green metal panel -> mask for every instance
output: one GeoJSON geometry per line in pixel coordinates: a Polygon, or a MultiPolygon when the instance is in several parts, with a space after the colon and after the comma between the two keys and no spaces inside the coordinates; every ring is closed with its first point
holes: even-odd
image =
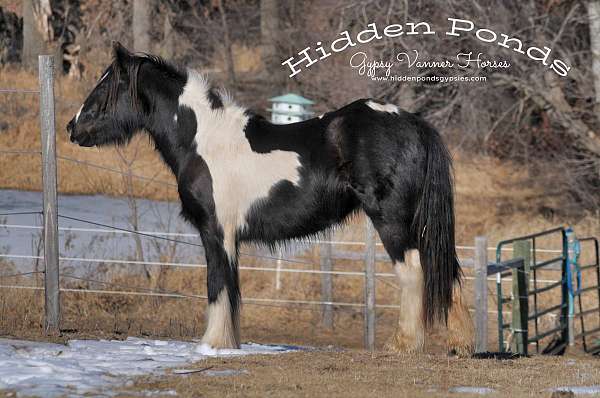
{"type": "Polygon", "coordinates": [[[522,355],[527,355],[528,351],[528,320],[529,316],[528,293],[529,277],[531,257],[531,243],[528,239],[514,242],[513,247],[513,258],[523,258],[524,262],[523,268],[512,269],[512,285],[513,299],[511,329],[513,336],[511,347],[512,352],[518,353],[522,355]]]}
{"type": "MultiPolygon", "coordinates": [[[[600,327],[586,330],[585,323],[586,317],[588,320],[590,316],[597,316],[599,321],[594,323],[596,326],[600,321],[600,262],[599,243],[597,238],[593,237],[579,238],[580,243],[587,242],[591,243],[593,252],[592,257],[592,263],[581,265],[580,268],[583,271],[589,271],[594,273],[595,279],[595,284],[582,289],[578,289],[576,294],[578,301],[578,313],[574,315],[580,319],[581,332],[573,337],[577,339],[581,338],[583,345],[584,351],[589,353],[596,354],[600,353],[600,343],[598,339],[600,336],[600,327]],[[583,310],[582,295],[587,294],[591,295],[594,291],[596,294],[596,301],[597,306],[586,310],[583,310]],[[590,335],[596,335],[595,344],[590,344],[590,335]]],[[[587,301],[591,302],[592,300],[587,301]]]]}
{"type": "Polygon", "coordinates": [[[498,334],[499,352],[505,352],[504,344],[505,332],[509,328],[513,331],[514,339],[511,349],[522,354],[528,351],[527,343],[536,343],[536,352],[540,352],[539,340],[560,331],[560,337],[552,347],[551,353],[559,352],[567,346],[568,340],[568,287],[566,278],[568,254],[568,249],[564,227],[558,227],[546,231],[510,239],[499,242],[496,251],[496,259],[497,263],[502,263],[502,250],[509,245],[513,245],[514,252],[513,256],[524,259],[524,267],[521,271],[513,270],[513,298],[504,298],[502,291],[502,279],[505,275],[501,273],[497,273],[498,317],[498,334]],[[548,307],[538,311],[538,294],[553,289],[561,288],[561,303],[550,308],[552,310],[561,310],[560,326],[550,331],[546,330],[540,332],[538,322],[539,317],[549,312],[548,307]],[[536,242],[538,238],[547,236],[560,234],[562,240],[561,251],[561,256],[549,260],[537,261],[536,254],[536,242]],[[562,277],[561,281],[550,287],[537,287],[537,270],[560,263],[562,277]],[[504,304],[513,303],[513,316],[510,324],[504,322],[503,312],[504,304]],[[528,320],[533,320],[535,329],[531,334],[528,325],[528,320]],[[529,297],[533,298],[533,310],[529,311],[529,297]],[[534,288],[529,289],[530,282],[534,288]]]}

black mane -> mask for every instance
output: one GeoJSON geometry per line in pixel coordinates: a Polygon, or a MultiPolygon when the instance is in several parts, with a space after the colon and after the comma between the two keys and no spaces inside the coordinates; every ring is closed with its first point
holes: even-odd
{"type": "Polygon", "coordinates": [[[158,56],[146,53],[137,53],[124,64],[119,61],[118,57],[115,55],[110,65],[107,69],[112,75],[108,91],[102,109],[115,113],[118,99],[120,78],[124,68],[129,81],[128,91],[132,100],[133,109],[137,111],[141,110],[138,91],[138,80],[140,68],[145,62],[149,62],[167,77],[176,78],[180,78],[186,75],[180,68],[158,56]]]}

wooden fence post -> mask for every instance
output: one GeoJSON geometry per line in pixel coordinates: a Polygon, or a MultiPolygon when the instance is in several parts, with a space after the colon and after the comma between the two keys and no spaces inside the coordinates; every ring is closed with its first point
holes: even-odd
{"type": "Polygon", "coordinates": [[[528,306],[528,291],[531,253],[531,241],[515,241],[513,245],[514,251],[514,258],[524,258],[523,268],[514,268],[512,272],[513,282],[512,280],[513,302],[511,327],[513,335],[511,347],[512,351],[523,355],[527,355],[528,349],[528,319],[529,315],[528,306]]]}
{"type": "Polygon", "coordinates": [[[487,251],[487,238],[484,236],[479,236],[475,238],[474,268],[475,278],[475,352],[487,352],[488,328],[488,306],[487,273],[488,260],[487,251]]]}
{"type": "Polygon", "coordinates": [[[375,301],[375,262],[376,251],[375,232],[374,227],[370,219],[366,216],[366,235],[365,244],[366,248],[365,255],[365,308],[364,317],[365,315],[364,330],[365,348],[369,350],[374,350],[375,346],[375,326],[376,322],[375,301]]]}
{"type": "MultiPolygon", "coordinates": [[[[330,272],[332,271],[332,246],[331,242],[332,236],[331,231],[327,231],[324,237],[325,241],[320,244],[319,254],[320,256],[320,265],[321,271],[330,272]]],[[[324,302],[333,302],[333,297],[332,290],[333,286],[332,281],[332,274],[328,273],[321,273],[321,300],[324,302]]],[[[322,320],[323,326],[332,330],[334,321],[333,316],[333,307],[329,304],[324,304],[322,307],[322,320]]]]}
{"type": "Polygon", "coordinates": [[[57,176],[56,153],[55,111],[54,98],[54,60],[52,55],[39,55],[40,115],[41,136],[42,148],[43,190],[43,217],[44,227],[43,231],[45,271],[45,333],[59,333],[60,313],[59,270],[58,218],[57,209],[57,176]]]}

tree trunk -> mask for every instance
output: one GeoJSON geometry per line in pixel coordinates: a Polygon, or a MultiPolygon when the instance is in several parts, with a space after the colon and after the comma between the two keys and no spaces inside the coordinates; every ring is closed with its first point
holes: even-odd
{"type": "Polygon", "coordinates": [[[416,94],[413,85],[409,84],[404,84],[406,85],[401,86],[400,92],[400,96],[398,100],[398,105],[403,109],[410,112],[416,112],[416,94]]]}
{"type": "Polygon", "coordinates": [[[32,69],[37,67],[38,62],[37,58],[45,49],[45,45],[43,37],[37,26],[34,10],[34,0],[23,0],[22,4],[23,10],[23,40],[22,63],[24,67],[32,69]]]}
{"type": "Polygon", "coordinates": [[[163,58],[169,59],[173,58],[174,54],[174,46],[175,40],[173,28],[171,22],[170,16],[168,11],[166,11],[163,26],[163,40],[162,40],[160,53],[163,58]]]}
{"type": "Polygon", "coordinates": [[[595,94],[595,113],[597,118],[600,119],[600,0],[591,0],[587,2],[590,37],[590,48],[592,55],[592,71],[595,94]]]}
{"type": "Polygon", "coordinates": [[[150,21],[151,7],[151,0],[133,0],[133,31],[134,51],[150,53],[151,52],[150,43],[150,29],[151,25],[150,21]]]}
{"type": "Polygon", "coordinates": [[[225,60],[227,72],[227,77],[231,84],[235,84],[236,80],[234,64],[233,56],[232,51],[232,44],[230,38],[228,24],[222,0],[217,1],[219,12],[221,17],[221,21],[224,35],[223,36],[225,51],[225,60]]]}
{"type": "Polygon", "coordinates": [[[277,55],[277,39],[279,32],[279,0],[260,0],[260,17],[261,39],[261,53],[263,61],[265,65],[264,74],[271,79],[275,78],[276,82],[283,82],[285,77],[284,70],[277,55]]]}
{"type": "MultiPolygon", "coordinates": [[[[137,199],[135,198],[133,190],[133,181],[131,164],[128,164],[127,175],[124,177],[126,186],[126,198],[130,210],[129,221],[133,231],[138,232],[139,230],[139,216],[137,199]]],[[[145,261],[144,256],[143,244],[139,234],[134,233],[132,236],[134,240],[136,252],[136,261],[143,263],[145,261]]],[[[152,275],[147,265],[143,264],[143,269],[147,280],[152,280],[152,275]]]]}

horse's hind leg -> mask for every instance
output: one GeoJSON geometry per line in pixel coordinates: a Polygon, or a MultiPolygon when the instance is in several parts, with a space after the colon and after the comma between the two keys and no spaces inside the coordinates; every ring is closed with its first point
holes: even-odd
{"type": "Polygon", "coordinates": [[[412,249],[405,252],[405,262],[394,262],[394,269],[398,277],[400,291],[399,298],[400,309],[397,329],[395,333],[388,342],[386,347],[395,351],[410,352],[415,352],[422,351],[425,337],[423,317],[423,275],[417,250],[412,249]]]}
{"type": "Polygon", "coordinates": [[[448,317],[448,327],[447,344],[448,352],[460,356],[469,356],[473,353],[474,331],[473,321],[464,300],[460,285],[455,284],[453,291],[453,297],[452,306],[450,309],[448,317]]]}
{"type": "Polygon", "coordinates": [[[389,222],[391,219],[395,223],[382,222],[381,218],[373,217],[374,225],[377,230],[387,252],[392,260],[394,269],[398,278],[399,292],[399,304],[400,308],[397,328],[394,334],[386,344],[386,348],[394,351],[407,352],[422,351],[424,343],[423,300],[423,274],[417,250],[408,250],[410,240],[408,234],[410,217],[402,217],[402,209],[396,209],[395,213],[386,218],[389,222]]]}

